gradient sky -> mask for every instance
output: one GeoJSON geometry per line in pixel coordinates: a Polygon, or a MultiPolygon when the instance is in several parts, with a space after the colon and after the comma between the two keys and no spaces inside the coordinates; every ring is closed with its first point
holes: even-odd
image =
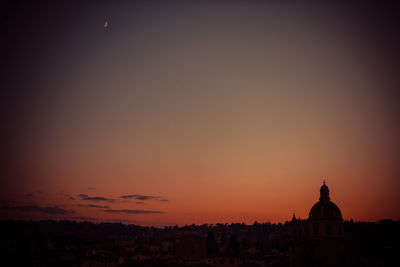
{"type": "Polygon", "coordinates": [[[10,1],[3,12],[6,42],[2,44],[5,61],[3,68],[2,142],[3,147],[0,206],[0,219],[88,219],[94,221],[120,221],[145,225],[162,225],[223,222],[284,221],[290,219],[294,209],[299,217],[306,218],[311,207],[319,199],[319,188],[325,178],[331,192],[331,200],[339,206],[345,219],[376,221],[385,218],[400,219],[400,161],[398,83],[397,19],[390,7],[331,5],[268,4],[249,1],[222,1],[140,2],[96,1],[77,4],[27,3],[10,1]]]}

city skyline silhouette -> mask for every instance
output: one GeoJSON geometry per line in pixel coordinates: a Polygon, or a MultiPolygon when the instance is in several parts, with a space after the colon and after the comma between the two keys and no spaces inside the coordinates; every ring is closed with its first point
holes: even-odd
{"type": "Polygon", "coordinates": [[[320,185],[325,178],[344,220],[377,222],[384,219],[400,220],[399,131],[398,50],[396,9],[380,5],[312,3],[308,4],[231,1],[143,2],[110,1],[71,3],[7,1],[3,12],[5,20],[3,47],[1,131],[2,163],[0,175],[0,220],[70,220],[100,222],[118,221],[146,226],[155,226],[227,223],[284,222],[291,218],[292,212],[304,219],[317,198],[320,185]]]}
{"type": "Polygon", "coordinates": [[[48,1],[4,0],[0,10],[2,21],[0,100],[0,266],[143,267],[400,267],[400,89],[400,66],[399,9],[396,4],[362,2],[215,0],[144,0],[48,1]]]}

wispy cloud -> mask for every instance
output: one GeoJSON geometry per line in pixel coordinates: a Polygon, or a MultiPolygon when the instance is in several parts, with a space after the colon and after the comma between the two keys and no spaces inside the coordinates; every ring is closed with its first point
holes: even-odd
{"type": "Polygon", "coordinates": [[[83,221],[94,222],[106,222],[117,223],[134,224],[139,223],[135,220],[124,219],[112,218],[98,218],[90,217],[81,216],[77,217],[66,217],[62,219],[69,220],[83,221]]]}
{"type": "Polygon", "coordinates": [[[77,204],[77,206],[82,207],[98,208],[104,209],[108,209],[110,208],[109,206],[105,206],[92,204],[86,204],[88,205],[84,204],[77,204]]]}
{"type": "Polygon", "coordinates": [[[99,202],[100,201],[110,202],[114,202],[116,200],[108,198],[99,196],[91,197],[85,194],[80,194],[77,196],[83,200],[99,202]]]}
{"type": "Polygon", "coordinates": [[[39,191],[32,192],[25,194],[25,197],[31,198],[36,197],[39,195],[42,195],[43,193],[42,191],[38,190],[39,191]]]}
{"type": "Polygon", "coordinates": [[[139,195],[141,194],[134,194],[130,195],[124,195],[119,198],[126,199],[134,199],[142,201],[151,200],[153,200],[165,202],[169,202],[169,200],[162,198],[159,196],[139,195]]]}
{"type": "Polygon", "coordinates": [[[109,213],[119,213],[136,214],[162,214],[165,212],[161,211],[144,210],[130,209],[107,209],[102,211],[109,213]]]}
{"type": "Polygon", "coordinates": [[[50,214],[72,214],[75,212],[71,209],[67,210],[57,206],[42,207],[34,205],[20,206],[11,206],[5,205],[7,206],[0,206],[0,210],[10,210],[26,212],[38,212],[50,214]]]}

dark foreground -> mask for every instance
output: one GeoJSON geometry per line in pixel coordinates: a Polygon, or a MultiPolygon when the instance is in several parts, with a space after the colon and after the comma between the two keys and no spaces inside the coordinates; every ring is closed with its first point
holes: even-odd
{"type": "MultiPolygon", "coordinates": [[[[17,221],[0,221],[0,266],[188,266],[298,266],[291,258],[291,245],[306,243],[306,220],[296,220],[296,228],[301,230],[293,239],[293,221],[282,224],[256,223],[252,225],[238,224],[194,225],[182,227],[171,227],[159,228],[111,223],[94,224],[89,222],[55,221],[48,220],[39,222],[17,221]]],[[[348,221],[344,222],[344,240],[336,241],[346,245],[347,254],[341,266],[400,266],[400,221],[383,220],[377,223],[356,222],[348,221]]]]}

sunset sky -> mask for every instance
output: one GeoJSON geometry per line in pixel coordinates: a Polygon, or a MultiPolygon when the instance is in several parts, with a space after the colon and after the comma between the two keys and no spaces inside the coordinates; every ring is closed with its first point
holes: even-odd
{"type": "Polygon", "coordinates": [[[0,219],[63,219],[122,222],[157,226],[229,222],[283,222],[290,219],[294,210],[299,217],[307,219],[309,210],[319,197],[319,189],[325,179],[331,193],[331,200],[339,206],[345,219],[374,221],[386,218],[400,219],[400,140],[397,44],[398,26],[390,8],[352,5],[270,4],[248,1],[93,1],[82,4],[27,3],[10,1],[4,10],[2,55],[2,137],[2,170],[0,181],[0,219]]]}

